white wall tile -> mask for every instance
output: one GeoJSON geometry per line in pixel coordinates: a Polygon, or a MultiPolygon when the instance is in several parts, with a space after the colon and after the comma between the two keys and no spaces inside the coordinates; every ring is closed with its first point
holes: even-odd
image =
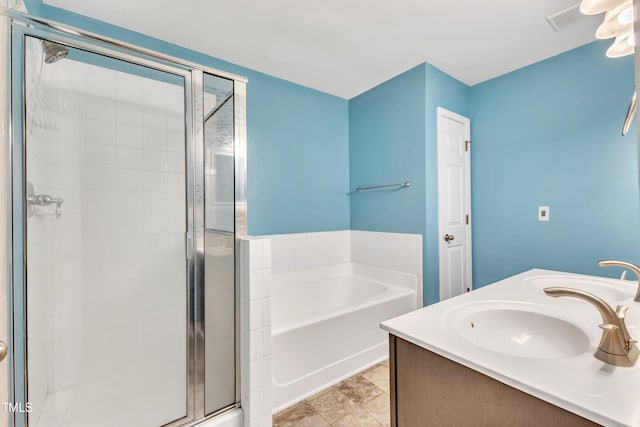
{"type": "Polygon", "coordinates": [[[139,148],[133,148],[117,146],[116,149],[116,164],[117,168],[122,169],[132,169],[141,170],[143,166],[143,150],[139,148]]]}
{"type": "Polygon", "coordinates": [[[264,280],[264,272],[261,270],[256,270],[248,272],[248,297],[250,301],[257,301],[263,298],[264,280]]]}
{"type": "MultiPolygon", "coordinates": [[[[168,177],[166,172],[148,171],[146,169],[143,173],[143,187],[144,191],[158,192],[162,192],[167,190],[168,177]]],[[[183,181],[184,177],[180,186],[184,187],[183,181]]]]}
{"type": "Polygon", "coordinates": [[[84,144],[73,140],[49,140],[47,145],[51,146],[51,147],[54,152],[50,158],[54,163],[69,165],[77,165],[81,164],[84,154],[84,144]]]}
{"type": "MultiPolygon", "coordinates": [[[[262,323],[263,326],[267,327],[271,325],[271,298],[267,297],[265,297],[261,300],[262,302],[262,309],[261,311],[263,316],[262,323]]],[[[268,349],[264,352],[269,353],[270,353],[270,349],[268,349]]]]}
{"type": "Polygon", "coordinates": [[[155,171],[167,171],[167,152],[160,150],[155,150],[143,149],[143,166],[144,170],[155,171]]]}
{"type": "Polygon", "coordinates": [[[121,169],[116,171],[116,180],[115,189],[119,191],[142,191],[143,187],[143,172],[140,170],[131,170],[121,169]]]}
{"type": "Polygon", "coordinates": [[[249,336],[250,356],[250,360],[252,361],[257,359],[263,357],[264,353],[264,344],[263,329],[258,329],[256,330],[250,331],[249,336]]]}
{"type": "Polygon", "coordinates": [[[252,392],[264,386],[264,358],[260,358],[250,362],[249,385],[249,390],[252,392]]]}
{"type": "Polygon", "coordinates": [[[166,110],[153,107],[145,106],[143,112],[143,126],[150,128],[158,129],[163,131],[167,131],[167,112],[166,110]]]}
{"type": "Polygon", "coordinates": [[[265,384],[265,385],[262,389],[263,392],[262,397],[263,400],[262,405],[263,417],[263,427],[265,422],[268,422],[268,425],[271,425],[271,415],[273,406],[272,399],[272,388],[271,384],[265,384]]]}
{"type": "MultiPolygon", "coordinates": [[[[85,134],[87,127],[84,119],[71,116],[53,115],[49,120],[53,120],[59,127],[59,138],[62,139],[77,141],[85,141],[85,134]]],[[[87,132],[86,135],[87,139],[92,140],[95,135],[92,133],[87,132]]]]}
{"type": "Polygon", "coordinates": [[[115,100],[112,98],[88,97],[85,100],[85,113],[87,118],[91,119],[107,121],[107,122],[114,123],[116,119],[116,111],[115,100]]]}
{"type": "Polygon", "coordinates": [[[138,126],[143,126],[143,109],[141,105],[128,102],[124,101],[116,101],[116,123],[121,124],[126,124],[138,126]]]}
{"type": "Polygon", "coordinates": [[[263,319],[263,300],[259,300],[251,301],[249,304],[249,317],[250,321],[249,323],[251,332],[264,326],[263,319]]]}
{"type": "Polygon", "coordinates": [[[141,148],[143,145],[143,128],[139,126],[134,125],[122,124],[118,124],[116,127],[116,144],[120,146],[135,148],[141,148]]]}
{"type": "Polygon", "coordinates": [[[346,231],[311,233],[291,234],[270,236],[272,246],[271,251],[272,266],[273,272],[277,274],[281,273],[315,268],[323,266],[350,262],[351,251],[350,232],[346,231]]]}
{"type": "Polygon", "coordinates": [[[264,392],[262,387],[260,389],[250,392],[250,399],[251,403],[249,412],[248,417],[252,424],[259,421],[263,413],[263,408],[264,398],[263,396],[264,392]]]}
{"type": "Polygon", "coordinates": [[[272,269],[268,269],[264,271],[263,278],[263,284],[262,288],[263,298],[266,298],[271,296],[272,286],[272,269]]]}
{"type": "Polygon", "coordinates": [[[117,178],[116,170],[111,168],[95,167],[82,167],[80,178],[83,188],[89,190],[108,190],[116,188],[116,176],[117,178]]]}
{"type": "Polygon", "coordinates": [[[97,66],[85,65],[85,88],[88,98],[98,97],[114,99],[116,94],[116,73],[110,70],[97,66]]]}
{"type": "Polygon", "coordinates": [[[167,155],[167,170],[172,172],[176,172],[184,175],[185,167],[185,158],[183,154],[174,152],[169,152],[168,150],[167,155]]]}
{"type": "Polygon", "coordinates": [[[263,355],[268,355],[272,353],[272,341],[271,328],[270,326],[266,326],[262,329],[263,335],[263,339],[262,343],[263,347],[262,346],[263,355]]]}
{"type": "Polygon", "coordinates": [[[186,137],[184,131],[171,131],[167,133],[167,137],[168,151],[175,152],[183,152],[185,148],[185,143],[186,145],[185,139],[186,137]]]}
{"type": "Polygon", "coordinates": [[[121,72],[117,72],[115,76],[116,98],[121,101],[125,101],[134,104],[138,105],[142,103],[142,80],[137,76],[127,73],[121,72]]]}
{"type": "Polygon", "coordinates": [[[264,243],[263,239],[250,239],[249,242],[248,260],[249,266],[249,270],[260,270],[264,268],[264,243]]]}
{"type": "Polygon", "coordinates": [[[89,143],[84,146],[84,157],[83,164],[89,166],[112,167],[116,167],[116,147],[112,145],[100,144],[93,144],[89,143]]]}
{"type": "Polygon", "coordinates": [[[143,105],[160,108],[165,108],[167,100],[167,84],[159,81],[148,79],[143,79],[143,105]]]}
{"type": "Polygon", "coordinates": [[[183,112],[184,108],[184,101],[180,101],[183,103],[179,105],[180,112],[170,112],[167,116],[167,129],[170,131],[181,131],[184,127],[184,121],[185,121],[183,112]]]}
{"type": "Polygon", "coordinates": [[[142,137],[143,141],[143,147],[148,149],[159,150],[168,150],[168,136],[166,131],[161,130],[147,127],[143,127],[143,133],[142,137]]]}

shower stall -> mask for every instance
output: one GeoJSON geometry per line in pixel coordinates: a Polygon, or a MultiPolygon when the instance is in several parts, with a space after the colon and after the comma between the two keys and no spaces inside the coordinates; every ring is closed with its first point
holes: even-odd
{"type": "Polygon", "coordinates": [[[240,77],[6,10],[3,37],[7,53],[7,111],[3,145],[7,146],[8,240],[8,341],[9,400],[16,403],[10,412],[9,424],[21,427],[175,426],[189,424],[239,407],[239,309],[237,240],[246,233],[245,184],[245,80],[240,77]]]}

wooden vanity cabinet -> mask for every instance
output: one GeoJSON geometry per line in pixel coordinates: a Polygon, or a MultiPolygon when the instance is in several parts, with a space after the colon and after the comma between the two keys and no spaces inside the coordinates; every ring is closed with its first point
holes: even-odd
{"type": "Polygon", "coordinates": [[[551,427],[594,426],[598,425],[586,419],[539,399],[393,335],[390,335],[390,359],[391,427],[465,426],[538,426],[551,427]]]}

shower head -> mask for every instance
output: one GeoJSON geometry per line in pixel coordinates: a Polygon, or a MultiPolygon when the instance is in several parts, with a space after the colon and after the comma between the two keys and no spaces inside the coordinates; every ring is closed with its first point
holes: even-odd
{"type": "Polygon", "coordinates": [[[45,63],[50,64],[54,63],[60,60],[65,58],[69,52],[67,48],[60,44],[45,40],[43,40],[42,44],[45,51],[45,63]]]}

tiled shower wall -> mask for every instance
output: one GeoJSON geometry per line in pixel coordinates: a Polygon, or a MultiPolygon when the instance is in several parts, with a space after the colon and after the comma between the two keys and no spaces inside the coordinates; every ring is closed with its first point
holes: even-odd
{"type": "Polygon", "coordinates": [[[241,241],[240,248],[241,262],[241,398],[244,411],[244,427],[271,427],[272,423],[271,332],[271,293],[271,243],[269,239],[250,239],[241,241]]]}
{"type": "Polygon", "coordinates": [[[145,414],[167,420],[183,412],[186,374],[179,366],[186,366],[184,345],[168,346],[162,341],[180,342],[186,331],[186,303],[179,303],[185,297],[185,161],[183,88],[67,59],[58,63],[43,66],[37,95],[31,99],[35,112],[28,120],[28,180],[33,182],[35,193],[64,198],[61,218],[54,217],[55,206],[37,207],[28,225],[29,281],[34,292],[28,293],[30,397],[34,407],[33,418],[45,425],[49,417],[64,417],[68,415],[53,413],[63,407],[56,397],[73,392],[75,422],[96,422],[95,401],[86,403],[87,413],[79,409],[84,403],[83,395],[91,395],[90,387],[99,387],[130,421],[136,419],[143,424],[154,423],[145,414]],[[167,393],[153,394],[159,389],[175,389],[175,398],[161,400],[167,393]],[[149,405],[156,408],[155,414],[138,409],[149,405]],[[124,384],[129,388],[127,393],[117,392],[124,384]],[[126,402],[133,392],[137,401],[126,402]],[[157,383],[161,371],[162,383],[157,383]]]}

